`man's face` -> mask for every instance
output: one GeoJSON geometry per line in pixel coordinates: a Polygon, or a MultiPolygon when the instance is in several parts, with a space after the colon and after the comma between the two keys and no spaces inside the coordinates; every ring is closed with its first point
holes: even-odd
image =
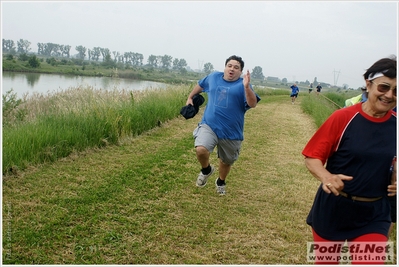
{"type": "Polygon", "coordinates": [[[227,62],[227,63],[224,70],[224,74],[223,78],[227,81],[235,81],[239,79],[242,73],[241,67],[239,62],[235,60],[231,60],[227,62]]]}

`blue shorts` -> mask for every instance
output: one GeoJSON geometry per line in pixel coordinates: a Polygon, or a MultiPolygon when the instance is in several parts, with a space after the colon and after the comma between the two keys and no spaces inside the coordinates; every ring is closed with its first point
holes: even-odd
{"type": "Polygon", "coordinates": [[[222,162],[226,164],[231,165],[238,159],[240,152],[242,142],[241,140],[237,140],[219,139],[217,136],[209,126],[205,124],[199,124],[193,132],[193,136],[195,140],[195,147],[200,146],[204,146],[211,154],[217,145],[217,152],[218,156],[222,161],[222,162]]]}

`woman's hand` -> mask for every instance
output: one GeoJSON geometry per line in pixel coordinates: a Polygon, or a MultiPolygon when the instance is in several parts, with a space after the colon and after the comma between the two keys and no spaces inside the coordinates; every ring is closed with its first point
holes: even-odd
{"type": "Polygon", "coordinates": [[[353,179],[353,177],[342,174],[332,174],[327,170],[325,168],[321,160],[314,158],[305,158],[305,164],[308,169],[313,176],[323,183],[322,188],[328,194],[332,193],[338,197],[340,191],[344,189],[344,181],[348,181],[353,179]]]}
{"type": "Polygon", "coordinates": [[[396,194],[397,188],[396,181],[395,183],[388,186],[388,191],[387,189],[388,193],[388,196],[395,196],[396,194]]]}
{"type": "Polygon", "coordinates": [[[344,182],[342,181],[348,181],[354,179],[352,178],[354,177],[341,174],[332,174],[330,178],[328,178],[323,181],[323,185],[322,187],[325,192],[329,194],[332,193],[337,196],[340,194],[338,193],[344,189],[344,182]]]}

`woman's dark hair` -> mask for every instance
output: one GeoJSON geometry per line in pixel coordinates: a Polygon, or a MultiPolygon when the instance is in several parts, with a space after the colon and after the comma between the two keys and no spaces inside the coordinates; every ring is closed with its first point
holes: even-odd
{"type": "Polygon", "coordinates": [[[243,70],[244,66],[244,62],[241,57],[234,55],[230,56],[230,57],[226,59],[225,63],[225,67],[230,60],[235,60],[239,62],[241,67],[241,71],[243,70]]]}
{"type": "Polygon", "coordinates": [[[397,63],[396,56],[392,56],[389,58],[383,58],[374,63],[363,75],[364,79],[368,79],[370,74],[375,75],[375,73],[382,72],[386,77],[391,78],[391,79],[396,78],[397,72],[397,63]]]}

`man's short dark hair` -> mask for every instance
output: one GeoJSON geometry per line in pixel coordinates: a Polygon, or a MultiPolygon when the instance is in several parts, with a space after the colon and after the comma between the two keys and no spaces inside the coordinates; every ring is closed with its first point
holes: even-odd
{"type": "Polygon", "coordinates": [[[241,72],[244,68],[244,62],[241,57],[234,55],[230,56],[230,57],[226,59],[225,63],[225,67],[230,60],[235,60],[239,62],[241,67],[241,72]]]}

